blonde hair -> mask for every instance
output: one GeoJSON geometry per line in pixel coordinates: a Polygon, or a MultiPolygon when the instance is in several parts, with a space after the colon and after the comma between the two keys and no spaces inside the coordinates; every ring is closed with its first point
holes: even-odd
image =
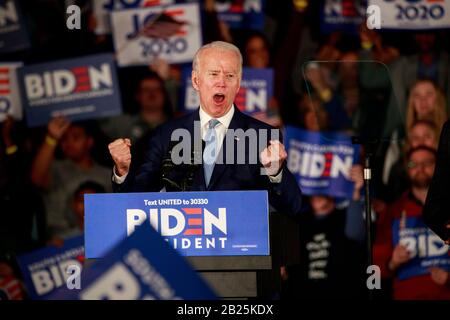
{"type": "Polygon", "coordinates": [[[202,48],[198,49],[195,55],[193,60],[192,67],[193,71],[198,72],[198,67],[200,64],[200,57],[202,52],[207,49],[212,49],[212,48],[224,51],[230,51],[235,52],[238,57],[239,61],[239,73],[240,77],[242,74],[242,70],[243,60],[242,55],[239,49],[234,45],[230,43],[221,41],[215,41],[200,47],[202,48]]]}
{"type": "Polygon", "coordinates": [[[418,121],[416,112],[414,108],[413,97],[412,93],[417,85],[421,83],[430,83],[435,90],[436,96],[436,100],[432,114],[432,118],[427,120],[432,121],[435,125],[435,129],[436,137],[439,137],[443,124],[447,121],[448,117],[446,103],[444,95],[440,89],[433,81],[429,80],[417,80],[411,88],[409,95],[407,108],[406,119],[407,132],[411,132],[410,131],[417,119],[418,121]]]}

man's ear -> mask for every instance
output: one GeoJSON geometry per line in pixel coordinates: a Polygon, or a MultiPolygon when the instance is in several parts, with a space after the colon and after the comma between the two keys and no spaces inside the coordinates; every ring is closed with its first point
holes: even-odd
{"type": "Polygon", "coordinates": [[[197,91],[199,91],[198,76],[197,72],[194,70],[192,70],[191,77],[192,84],[193,88],[197,91]]]}

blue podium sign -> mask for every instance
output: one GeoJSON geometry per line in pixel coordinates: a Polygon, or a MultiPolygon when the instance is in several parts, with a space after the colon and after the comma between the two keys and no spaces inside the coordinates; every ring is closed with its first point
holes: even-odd
{"type": "Polygon", "coordinates": [[[90,194],[85,194],[85,241],[87,258],[100,258],[117,243],[134,232],[135,228],[143,223],[148,223],[180,254],[184,256],[222,256],[269,255],[268,197],[266,191],[220,191],[216,192],[190,192],[90,194]]]}

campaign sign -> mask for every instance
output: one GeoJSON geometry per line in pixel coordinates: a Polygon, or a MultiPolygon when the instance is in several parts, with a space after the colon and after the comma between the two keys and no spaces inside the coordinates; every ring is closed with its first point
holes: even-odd
{"type": "Polygon", "coordinates": [[[199,8],[199,3],[191,3],[187,4],[183,4],[116,11],[112,12],[112,21],[114,44],[119,66],[130,66],[143,65],[147,66],[157,57],[165,60],[169,63],[180,63],[191,62],[196,52],[202,46],[201,24],[199,8]]]}
{"type": "Polygon", "coordinates": [[[84,270],[81,276],[82,280],[81,290],[70,290],[62,288],[48,299],[81,300],[178,300],[182,299],[191,300],[203,299],[208,300],[217,298],[214,293],[196,273],[186,261],[173,250],[149,224],[143,224],[128,238],[124,239],[103,258],[84,270]]]}
{"type": "Polygon", "coordinates": [[[136,227],[142,224],[151,224],[174,249],[184,256],[206,256],[269,255],[268,218],[268,204],[267,191],[223,191],[218,192],[194,192],[90,194],[85,194],[85,232],[86,258],[100,258],[119,241],[133,233],[136,227]]]}
{"type": "Polygon", "coordinates": [[[356,34],[360,25],[366,21],[367,0],[325,0],[322,5],[322,8],[320,13],[321,29],[322,33],[327,34],[337,30],[356,34]]]}
{"type": "Polygon", "coordinates": [[[92,2],[93,9],[93,13],[96,20],[96,26],[94,31],[97,35],[110,34],[111,32],[111,25],[110,18],[112,10],[119,10],[135,8],[165,5],[172,4],[174,3],[174,0],[96,0],[92,2]]]}
{"type": "Polygon", "coordinates": [[[359,156],[359,146],[353,145],[349,136],[339,133],[321,133],[308,131],[293,127],[287,126],[285,133],[286,148],[288,153],[287,166],[296,178],[303,193],[307,195],[327,195],[338,198],[351,198],[353,193],[354,184],[349,177],[352,166],[357,163],[359,156]]]}
{"type": "Polygon", "coordinates": [[[63,247],[50,246],[42,248],[30,253],[21,255],[17,257],[18,263],[22,272],[25,284],[32,299],[46,299],[52,293],[59,288],[66,285],[67,280],[72,274],[67,268],[71,266],[79,267],[81,271],[84,260],[84,242],[83,235],[64,240],[63,247]]]}
{"type": "Polygon", "coordinates": [[[28,48],[30,45],[28,35],[25,28],[22,14],[17,0],[2,0],[0,3],[0,53],[5,53],[12,52],[28,48]]]}
{"type": "Polygon", "coordinates": [[[264,27],[264,11],[265,0],[229,0],[227,1],[215,1],[215,7],[219,20],[225,22],[231,29],[240,29],[244,28],[247,29],[262,30],[264,27]]]}
{"type": "MultiPolygon", "coordinates": [[[[242,74],[241,87],[235,99],[235,103],[238,108],[245,113],[250,115],[267,111],[269,102],[273,95],[273,69],[268,69],[243,68],[242,74]]],[[[191,76],[192,66],[183,68],[183,85],[181,89],[180,110],[190,111],[195,110],[199,107],[200,103],[199,97],[197,92],[192,86],[191,76]]]]}
{"type": "Polygon", "coordinates": [[[445,28],[450,28],[450,1],[442,0],[392,0],[388,1],[384,0],[370,0],[368,4],[379,6],[381,17],[381,29],[406,29],[419,30],[445,28]]]}
{"type": "Polygon", "coordinates": [[[403,222],[399,219],[395,219],[392,226],[393,238],[393,245],[395,247],[399,243],[406,247],[412,259],[399,268],[397,274],[398,279],[402,280],[421,275],[429,274],[429,267],[438,267],[450,272],[450,255],[449,246],[444,243],[435,233],[428,228],[421,217],[406,217],[403,222]]]}
{"type": "Polygon", "coordinates": [[[20,98],[18,82],[17,77],[17,68],[22,66],[22,62],[15,62],[13,63],[0,63],[0,122],[4,121],[8,115],[17,120],[22,120],[22,107],[20,98]]]}
{"type": "Polygon", "coordinates": [[[18,69],[18,75],[20,88],[28,125],[33,127],[47,124],[51,118],[59,115],[64,116],[73,121],[107,117],[121,114],[121,101],[113,54],[100,54],[85,57],[51,62],[26,66],[18,69]]]}

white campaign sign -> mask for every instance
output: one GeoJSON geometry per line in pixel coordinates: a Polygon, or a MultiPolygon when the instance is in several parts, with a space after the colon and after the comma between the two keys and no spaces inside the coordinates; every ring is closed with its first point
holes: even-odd
{"type": "Polygon", "coordinates": [[[93,8],[93,12],[95,19],[96,23],[95,32],[97,35],[110,34],[111,32],[111,25],[110,21],[111,17],[111,12],[114,10],[119,10],[142,7],[147,7],[159,5],[166,5],[173,4],[175,0],[94,0],[92,4],[93,8]]]}
{"type": "Polygon", "coordinates": [[[161,7],[155,7],[116,11],[112,12],[113,37],[119,66],[148,65],[153,59],[157,57],[165,60],[169,63],[182,63],[191,62],[196,52],[202,44],[200,15],[198,3],[184,4],[161,7]],[[184,24],[174,35],[167,38],[152,38],[141,35],[136,37],[137,33],[161,12],[179,22],[184,24]]]}
{"type": "Polygon", "coordinates": [[[421,30],[439,28],[446,28],[450,27],[450,0],[444,0],[439,1],[433,0],[392,0],[388,1],[384,0],[370,0],[368,5],[374,5],[380,7],[381,19],[381,29],[408,29],[421,30]]]}

